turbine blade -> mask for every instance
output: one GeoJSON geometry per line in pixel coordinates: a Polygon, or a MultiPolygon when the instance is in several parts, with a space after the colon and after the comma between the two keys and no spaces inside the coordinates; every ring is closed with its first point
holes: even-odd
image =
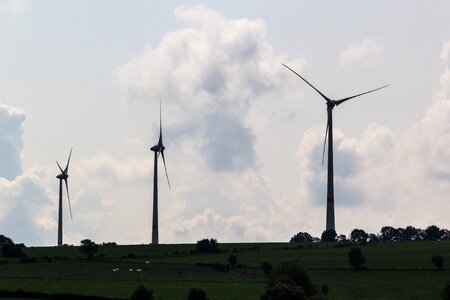
{"type": "Polygon", "coordinates": [[[64,172],[58,162],[57,160],[56,162],[61,172],[61,173],[65,173],[64,172]]]}
{"type": "Polygon", "coordinates": [[[71,148],[68,159],[66,166],[65,170],[64,168],[64,172],[66,175],[68,171],[68,167],[70,162],[71,155],[73,148],[71,148]]]}
{"type": "Polygon", "coordinates": [[[160,103],[160,133],[159,138],[158,145],[162,145],[162,123],[161,108],[161,101],[160,103]]]}
{"type": "Polygon", "coordinates": [[[171,188],[169,179],[167,170],[166,165],[164,153],[162,150],[161,153],[163,161],[164,167],[165,169],[166,177],[168,184],[169,188],[171,188]]]}
{"type": "Polygon", "coordinates": [[[66,187],[67,194],[68,200],[69,209],[71,217],[72,221],[73,219],[72,211],[71,209],[71,205],[69,193],[67,179],[64,179],[66,187]]]}
{"type": "Polygon", "coordinates": [[[323,149],[322,163],[322,167],[324,164],[324,158],[326,145],[327,135],[328,135],[329,123],[327,119],[326,131],[324,140],[323,149]]]}
{"type": "Polygon", "coordinates": [[[310,83],[304,78],[295,71],[283,63],[282,64],[282,65],[291,71],[299,77],[311,87],[323,97],[327,102],[331,100],[321,92],[310,83]]]}
{"type": "Polygon", "coordinates": [[[369,91],[352,96],[348,97],[338,100],[335,101],[336,106],[344,102],[353,98],[357,97],[373,92],[387,87],[391,85],[389,84],[369,91]]]}

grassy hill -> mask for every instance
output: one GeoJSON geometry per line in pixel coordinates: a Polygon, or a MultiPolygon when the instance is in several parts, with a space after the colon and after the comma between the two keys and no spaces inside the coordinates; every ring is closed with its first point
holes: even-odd
{"type": "Polygon", "coordinates": [[[94,260],[86,260],[77,247],[32,247],[24,249],[28,260],[0,258],[0,290],[18,290],[51,293],[67,293],[122,298],[128,298],[139,285],[152,289],[156,299],[185,299],[190,289],[196,287],[205,290],[210,299],[258,299],[264,292],[266,279],[260,268],[262,262],[267,261],[275,266],[286,260],[298,260],[310,275],[314,283],[319,286],[326,285],[329,289],[329,299],[439,299],[439,293],[443,286],[445,279],[450,279],[450,241],[432,242],[417,242],[376,243],[360,246],[367,261],[367,271],[353,271],[348,263],[347,254],[349,247],[335,244],[312,244],[304,245],[284,243],[257,243],[219,244],[222,252],[214,254],[202,254],[194,253],[195,245],[184,244],[174,245],[144,245],[100,246],[94,260]],[[228,272],[218,271],[212,267],[216,263],[227,264],[230,254],[236,255],[241,266],[228,272]],[[432,255],[442,255],[446,263],[443,271],[436,271],[431,261],[432,255]]]}

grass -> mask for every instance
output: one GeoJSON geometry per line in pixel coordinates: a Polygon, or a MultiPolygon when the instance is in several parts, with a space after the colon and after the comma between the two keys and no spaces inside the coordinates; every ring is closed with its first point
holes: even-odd
{"type": "Polygon", "coordinates": [[[406,242],[371,244],[360,246],[367,261],[367,271],[353,271],[348,264],[347,255],[350,247],[343,247],[332,244],[319,244],[299,245],[286,243],[220,244],[223,252],[215,254],[202,254],[190,253],[195,249],[195,245],[184,244],[178,245],[142,245],[100,246],[98,254],[102,253],[102,257],[91,261],[86,260],[77,247],[32,247],[24,249],[27,257],[35,257],[37,262],[20,263],[18,259],[0,259],[9,263],[0,265],[0,290],[21,290],[51,293],[71,293],[112,297],[128,298],[140,284],[154,290],[155,299],[185,299],[190,289],[196,287],[205,290],[210,299],[259,299],[265,288],[265,279],[260,268],[262,261],[268,261],[275,266],[286,260],[299,260],[318,286],[326,285],[329,289],[329,299],[437,299],[445,280],[450,278],[450,272],[448,267],[441,271],[435,271],[430,258],[434,255],[442,255],[446,263],[450,262],[450,241],[444,242],[406,242]],[[220,272],[208,267],[196,265],[199,263],[226,263],[230,254],[236,255],[242,267],[226,272],[220,272]]]}

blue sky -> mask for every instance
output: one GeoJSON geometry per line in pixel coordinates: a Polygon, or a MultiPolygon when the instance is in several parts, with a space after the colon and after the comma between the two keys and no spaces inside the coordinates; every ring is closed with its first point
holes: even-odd
{"type": "Polygon", "coordinates": [[[159,101],[163,107],[163,127],[168,170],[172,181],[171,191],[161,182],[160,226],[162,242],[193,242],[204,237],[215,237],[223,241],[284,241],[300,230],[319,236],[325,224],[325,168],[321,166],[321,150],[325,126],[326,109],[322,99],[300,80],[281,67],[282,62],[289,64],[330,97],[340,98],[391,83],[389,88],[348,102],[334,110],[336,175],[336,224],[338,233],[348,234],[353,227],[375,232],[385,225],[423,227],[432,223],[442,227],[450,227],[445,212],[448,208],[450,149],[448,134],[449,114],[450,8],[447,1],[436,1],[431,5],[420,1],[334,2],[284,1],[280,4],[272,1],[166,1],[162,2],[140,1],[50,1],[2,0],[0,4],[0,142],[1,167],[0,174],[0,223],[3,233],[20,242],[38,245],[51,245],[56,242],[57,170],[55,160],[64,161],[71,147],[75,149],[69,179],[74,217],[72,222],[65,207],[65,242],[76,244],[83,238],[124,243],[146,243],[150,241],[152,175],[152,154],[148,149],[157,141],[159,101]]]}

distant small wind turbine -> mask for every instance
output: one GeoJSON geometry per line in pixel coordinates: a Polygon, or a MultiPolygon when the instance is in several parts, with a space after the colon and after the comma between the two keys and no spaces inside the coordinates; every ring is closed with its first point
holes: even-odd
{"type": "Polygon", "coordinates": [[[325,147],[328,133],[328,167],[327,190],[327,201],[326,224],[326,230],[335,230],[334,196],[334,186],[333,163],[333,136],[332,115],[332,111],[334,107],[339,105],[348,100],[349,100],[387,87],[391,85],[386,85],[369,91],[352,96],[348,97],[338,100],[332,100],[326,96],[311,84],[304,78],[292,69],[283,63],[282,65],[291,71],[300,78],[318,93],[326,100],[327,110],[327,121],[326,130],[323,149],[322,164],[323,164],[325,152],[325,147]]]}
{"type": "Polygon", "coordinates": [[[154,151],[154,170],[153,193],[153,213],[152,236],[152,244],[159,244],[158,219],[158,169],[157,165],[159,154],[161,154],[163,161],[166,177],[169,188],[170,188],[170,183],[167,171],[164,153],[165,148],[162,141],[162,135],[161,112],[161,102],[160,105],[160,130],[159,139],[157,145],[151,147],[151,151],[154,151]]]}
{"type": "Polygon", "coordinates": [[[56,162],[61,172],[62,173],[56,176],[59,180],[59,202],[58,223],[58,246],[62,246],[63,244],[63,223],[62,202],[62,192],[63,188],[62,185],[62,181],[64,180],[66,188],[69,208],[71,219],[73,219],[70,201],[70,199],[67,180],[69,176],[68,173],[68,169],[72,151],[72,149],[71,149],[65,169],[63,170],[57,160],[56,162]]]}

